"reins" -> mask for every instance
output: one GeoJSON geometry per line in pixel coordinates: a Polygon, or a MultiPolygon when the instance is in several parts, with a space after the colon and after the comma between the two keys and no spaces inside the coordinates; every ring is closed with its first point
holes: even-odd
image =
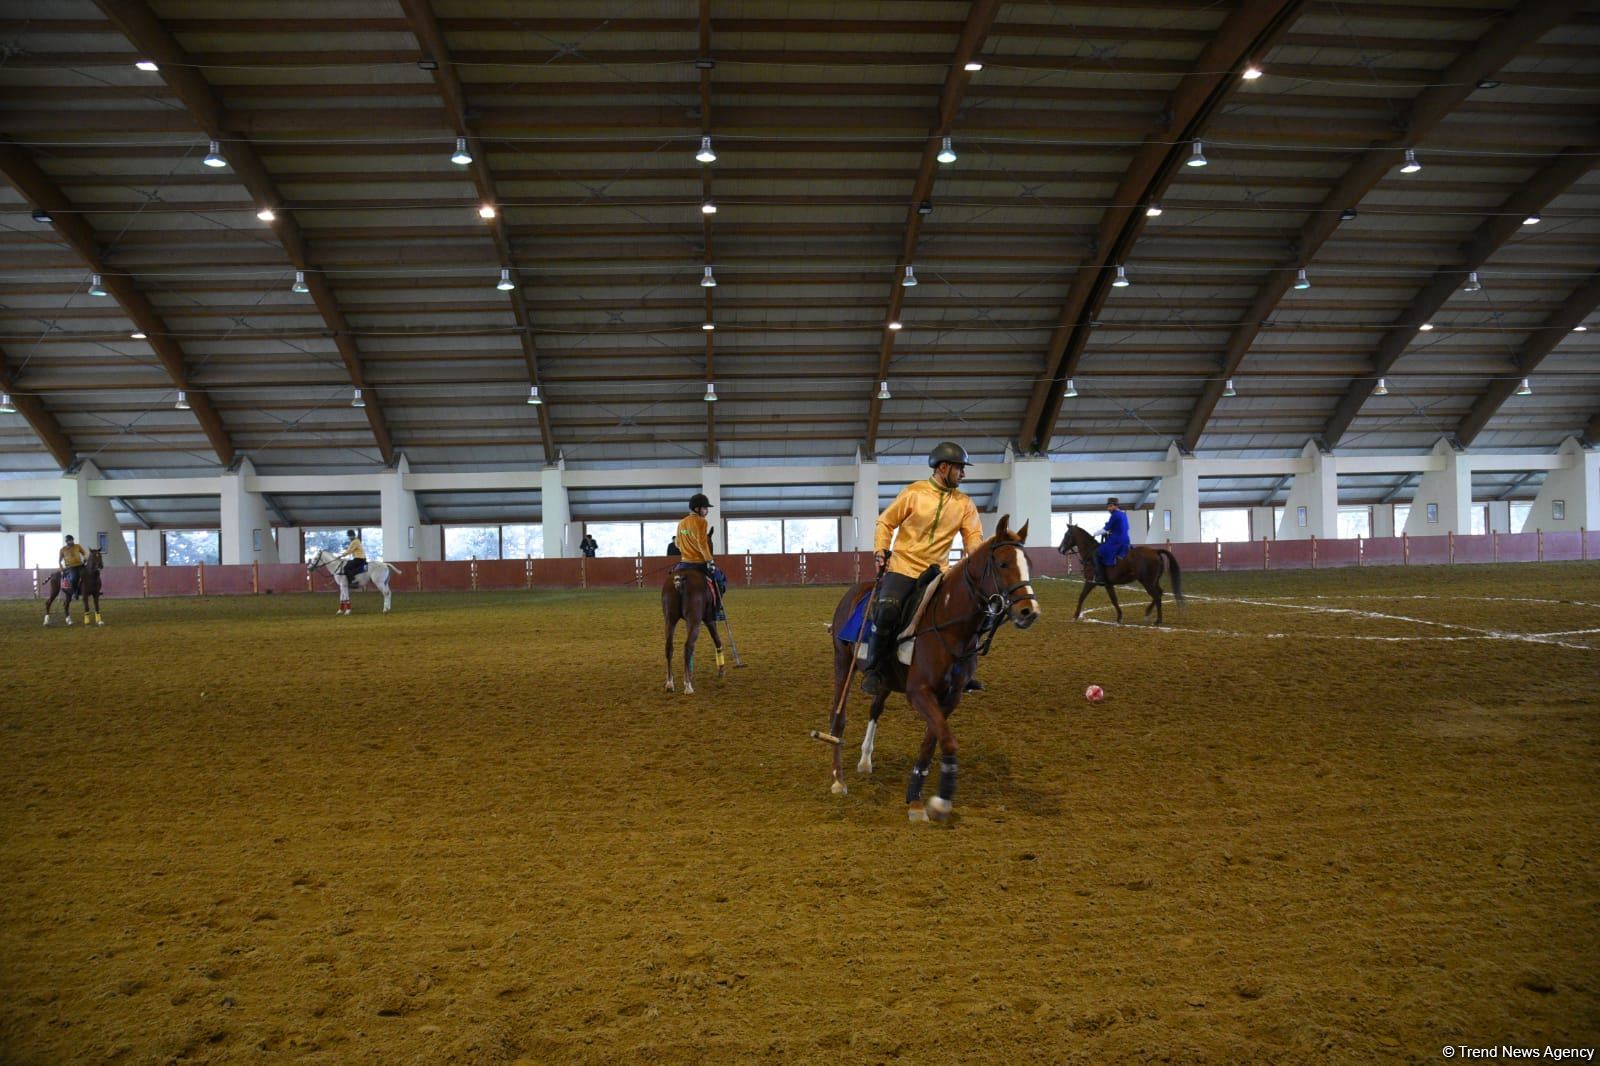
{"type": "Polygon", "coordinates": [[[969,611],[952,619],[932,624],[913,633],[913,640],[929,632],[938,635],[942,647],[958,664],[989,653],[994,637],[1007,621],[1013,621],[1014,593],[1029,586],[1026,580],[1001,590],[995,555],[999,547],[1012,547],[1021,552],[1021,544],[1008,544],[991,548],[984,569],[984,577],[992,578],[997,591],[988,595],[984,594],[980,579],[975,579],[966,559],[960,564],[963,580],[974,606],[969,611]],[[973,644],[972,649],[963,653],[950,647],[943,631],[979,615],[983,616],[977,628],[966,640],[973,644]]]}

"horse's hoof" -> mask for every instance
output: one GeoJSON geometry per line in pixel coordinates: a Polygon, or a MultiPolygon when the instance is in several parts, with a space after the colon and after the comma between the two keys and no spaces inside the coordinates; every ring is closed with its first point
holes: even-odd
{"type": "Polygon", "coordinates": [[[861,774],[871,774],[873,770],[871,759],[867,756],[863,756],[858,762],[857,767],[857,772],[861,774]]]}
{"type": "Polygon", "coordinates": [[[50,626],[50,619],[46,616],[43,621],[43,626],[50,626]]]}
{"type": "Polygon", "coordinates": [[[935,818],[943,819],[949,815],[953,806],[952,802],[936,796],[927,802],[928,812],[935,818]]]}
{"type": "Polygon", "coordinates": [[[69,617],[64,620],[65,625],[69,626],[74,625],[69,617]]]}
{"type": "Polygon", "coordinates": [[[928,815],[922,804],[919,802],[911,804],[908,808],[908,820],[914,824],[928,823],[928,815]]]}
{"type": "Polygon", "coordinates": [[[669,693],[673,693],[676,691],[674,681],[669,679],[665,684],[665,691],[669,693]]]}
{"type": "Polygon", "coordinates": [[[693,685],[686,681],[685,683],[683,692],[687,695],[694,694],[694,690],[693,685]]]}
{"type": "Polygon", "coordinates": [[[842,780],[835,778],[832,783],[830,790],[833,795],[847,795],[848,789],[842,780]]]}
{"type": "Polygon", "coordinates": [[[106,624],[102,621],[97,620],[94,625],[103,627],[106,624]]]}

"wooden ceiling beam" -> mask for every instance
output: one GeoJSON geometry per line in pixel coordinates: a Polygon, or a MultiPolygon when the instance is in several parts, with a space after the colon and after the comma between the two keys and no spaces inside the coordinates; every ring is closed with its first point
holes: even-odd
{"type": "MultiPolygon", "coordinates": [[[[451,52],[429,0],[401,0],[407,23],[418,42],[423,58],[434,62],[433,78],[445,103],[456,137],[466,137],[472,159],[469,166],[482,203],[499,209],[500,203],[494,177],[488,165],[487,150],[477,135],[479,120],[476,113],[469,108],[451,52]]],[[[509,271],[514,287],[510,293],[510,305],[517,324],[530,385],[540,387],[539,357],[524,287],[507,233],[504,214],[501,210],[494,218],[487,220],[487,227],[493,239],[501,268],[509,271]]],[[[546,463],[556,463],[558,454],[551,427],[551,418],[546,403],[535,406],[546,463]]]]}
{"type": "MultiPolygon", "coordinates": [[[[1322,437],[1331,448],[1338,445],[1380,377],[1385,377],[1414,341],[1422,324],[1430,322],[1462,285],[1471,271],[1482,268],[1488,259],[1524,230],[1523,219],[1538,212],[1600,164],[1600,159],[1574,147],[1563,152],[1513,192],[1492,215],[1486,218],[1460,248],[1458,260],[1449,268],[1441,269],[1428,286],[1418,293],[1380,341],[1373,358],[1371,372],[1355,379],[1329,418],[1322,437]]],[[[1480,422],[1472,431],[1473,436],[1482,427],[1480,422]]]]}
{"type": "Polygon", "coordinates": [[[28,203],[51,214],[53,230],[61,236],[93,274],[100,274],[104,291],[115,300],[131,323],[148,336],[148,343],[174,387],[184,390],[194,416],[223,466],[232,463],[236,449],[206,393],[192,388],[184,352],[172,338],[170,330],[131,276],[109,268],[98,238],[86,219],[72,212],[72,205],[26,151],[13,144],[0,143],[0,170],[28,203]]]}
{"type": "Polygon", "coordinates": [[[1464,446],[1469,447],[1499,410],[1515,393],[1521,379],[1533,374],[1544,359],[1600,306],[1600,273],[1596,273],[1586,284],[1575,290],[1563,305],[1540,325],[1520,347],[1514,358],[1514,376],[1493,381],[1483,393],[1476,398],[1469,412],[1463,417],[1456,430],[1457,440],[1464,446]]]}
{"type": "MultiPolygon", "coordinates": [[[[966,64],[977,57],[988,37],[999,6],[998,0],[973,0],[948,66],[934,123],[927,133],[910,199],[906,209],[900,255],[890,284],[891,288],[880,341],[877,379],[886,381],[893,357],[896,332],[888,329],[888,324],[900,319],[906,288],[903,283],[906,271],[913,269],[923,218],[920,207],[924,203],[932,204],[932,195],[942,141],[954,125],[964,95],[972,81],[972,73],[965,70],[966,64]]],[[[874,389],[869,402],[864,451],[869,457],[875,454],[883,402],[874,389]]]]}
{"type": "Polygon", "coordinates": [[[227,124],[225,112],[215,91],[144,0],[95,0],[98,6],[142,55],[158,63],[163,78],[182,101],[192,120],[212,139],[222,142],[224,155],[258,207],[270,207],[278,213],[272,228],[295,269],[302,272],[316,308],[331,332],[354,388],[363,389],[364,410],[383,461],[392,465],[396,454],[377,395],[365,386],[361,354],[342,315],[333,289],[310,255],[301,231],[252,144],[227,124]]]}
{"type": "Polygon", "coordinates": [[[1473,46],[1436,77],[1436,83],[1419,94],[1391,134],[1375,142],[1350,165],[1300,231],[1292,258],[1284,260],[1259,289],[1244,323],[1233,333],[1225,349],[1215,379],[1210,382],[1189,417],[1180,443],[1191,451],[1197,448],[1211,414],[1222,397],[1226,380],[1233,375],[1246,357],[1262,323],[1270,317],[1293,282],[1295,268],[1307,266],[1338,227],[1342,211],[1356,208],[1368,192],[1400,162],[1403,151],[1424,141],[1452,109],[1475,92],[1478,80],[1498,72],[1532,42],[1582,9],[1582,0],[1531,0],[1485,32],[1473,46]]]}
{"type": "Polygon", "coordinates": [[[1147,205],[1159,200],[1189,152],[1189,143],[1201,138],[1211,120],[1236,90],[1244,64],[1267,53],[1274,42],[1286,33],[1298,14],[1304,0],[1248,0],[1229,17],[1173,93],[1161,128],[1152,130],[1132,160],[1098,226],[1093,257],[1077,271],[1043,358],[1043,371],[1033,389],[1015,441],[1022,452],[1039,452],[1048,449],[1058,419],[1067,381],[1074,375],[1092,331],[1092,322],[1109,295],[1113,279],[1110,268],[1125,261],[1145,228],[1147,205]]]}
{"type": "Polygon", "coordinates": [[[23,417],[45,448],[60,467],[65,469],[71,466],[77,450],[54,416],[36,396],[20,391],[4,352],[0,350],[0,391],[9,395],[17,413],[23,417]]]}

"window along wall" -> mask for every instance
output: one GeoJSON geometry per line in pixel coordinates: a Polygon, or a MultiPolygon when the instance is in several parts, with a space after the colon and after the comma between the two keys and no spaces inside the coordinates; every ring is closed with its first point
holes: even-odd
{"type": "MultiPolygon", "coordinates": [[[[337,553],[343,550],[348,541],[346,532],[350,527],[330,529],[305,529],[303,536],[303,553],[308,560],[318,550],[326,550],[337,553]]],[[[369,559],[383,558],[384,539],[382,527],[357,527],[364,550],[369,559]]]]}
{"type": "Polygon", "coordinates": [[[513,524],[507,525],[465,526],[445,526],[443,541],[443,553],[445,561],[544,558],[542,524],[513,524]]]}
{"type": "Polygon", "coordinates": [[[806,552],[834,552],[839,550],[839,524],[836,518],[795,518],[791,519],[736,519],[728,522],[727,546],[730,554],[796,554],[806,552]]]}

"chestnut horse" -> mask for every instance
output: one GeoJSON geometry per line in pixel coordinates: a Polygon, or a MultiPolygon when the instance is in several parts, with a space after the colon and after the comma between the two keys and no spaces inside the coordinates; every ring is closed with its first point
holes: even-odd
{"type": "Polygon", "coordinates": [[[92,616],[95,625],[105,625],[99,611],[102,582],[103,557],[99,549],[90,549],[76,587],[63,589],[63,570],[53,572],[47,582],[48,596],[44,609],[44,625],[49,625],[51,609],[57,597],[64,594],[63,607],[65,624],[72,625],[70,613],[72,599],[77,598],[83,600],[84,612],[84,624],[89,625],[92,616]],[[93,601],[93,611],[89,610],[91,597],[93,601]]]}
{"type": "MultiPolygon", "coordinates": [[[[1121,623],[1124,617],[1113,586],[1139,581],[1153,600],[1144,612],[1146,617],[1155,612],[1155,625],[1163,624],[1162,606],[1163,592],[1160,583],[1164,566],[1171,576],[1174,596],[1180,605],[1185,602],[1181,589],[1181,570],[1175,557],[1168,549],[1137,545],[1122,559],[1106,568],[1110,585],[1105,588],[1116,611],[1117,622],[1121,623]]],[[[1088,531],[1070,524],[1058,550],[1064,555],[1079,554],[1082,563],[1084,584],[1074,615],[1076,621],[1081,614],[1084,602],[1098,582],[1094,559],[1099,544],[1088,531]]]]}
{"type": "MultiPolygon", "coordinates": [[[[908,818],[915,823],[950,814],[958,770],[956,741],[948,723],[976,669],[977,655],[986,653],[995,633],[1007,622],[1027,630],[1040,616],[1040,605],[1032,589],[1024,546],[1028,526],[1011,533],[1008,515],[1001,518],[995,534],[947,573],[914,634],[914,650],[910,667],[892,663],[892,691],[902,691],[926,724],[923,741],[907,787],[908,818]],[[936,744],[942,755],[937,795],[924,806],[921,796],[936,744]]],[[[849,589],[836,607],[830,631],[834,636],[834,709],[829,736],[816,735],[833,743],[832,792],[846,793],[842,772],[842,741],[846,722],[844,708],[856,661],[857,642],[838,639],[856,607],[877,588],[873,583],[860,583],[849,589]]],[[[869,773],[877,722],[887,698],[887,694],[874,697],[857,770],[869,773]]]]}
{"type": "Polygon", "coordinates": [[[684,650],[684,694],[693,694],[692,676],[696,643],[701,624],[708,630],[716,650],[717,677],[725,675],[725,660],[716,626],[716,606],[714,597],[708,585],[709,578],[696,569],[670,570],[662,586],[662,608],[665,626],[666,692],[675,692],[672,664],[675,628],[680,620],[686,622],[687,628],[684,650]]]}

